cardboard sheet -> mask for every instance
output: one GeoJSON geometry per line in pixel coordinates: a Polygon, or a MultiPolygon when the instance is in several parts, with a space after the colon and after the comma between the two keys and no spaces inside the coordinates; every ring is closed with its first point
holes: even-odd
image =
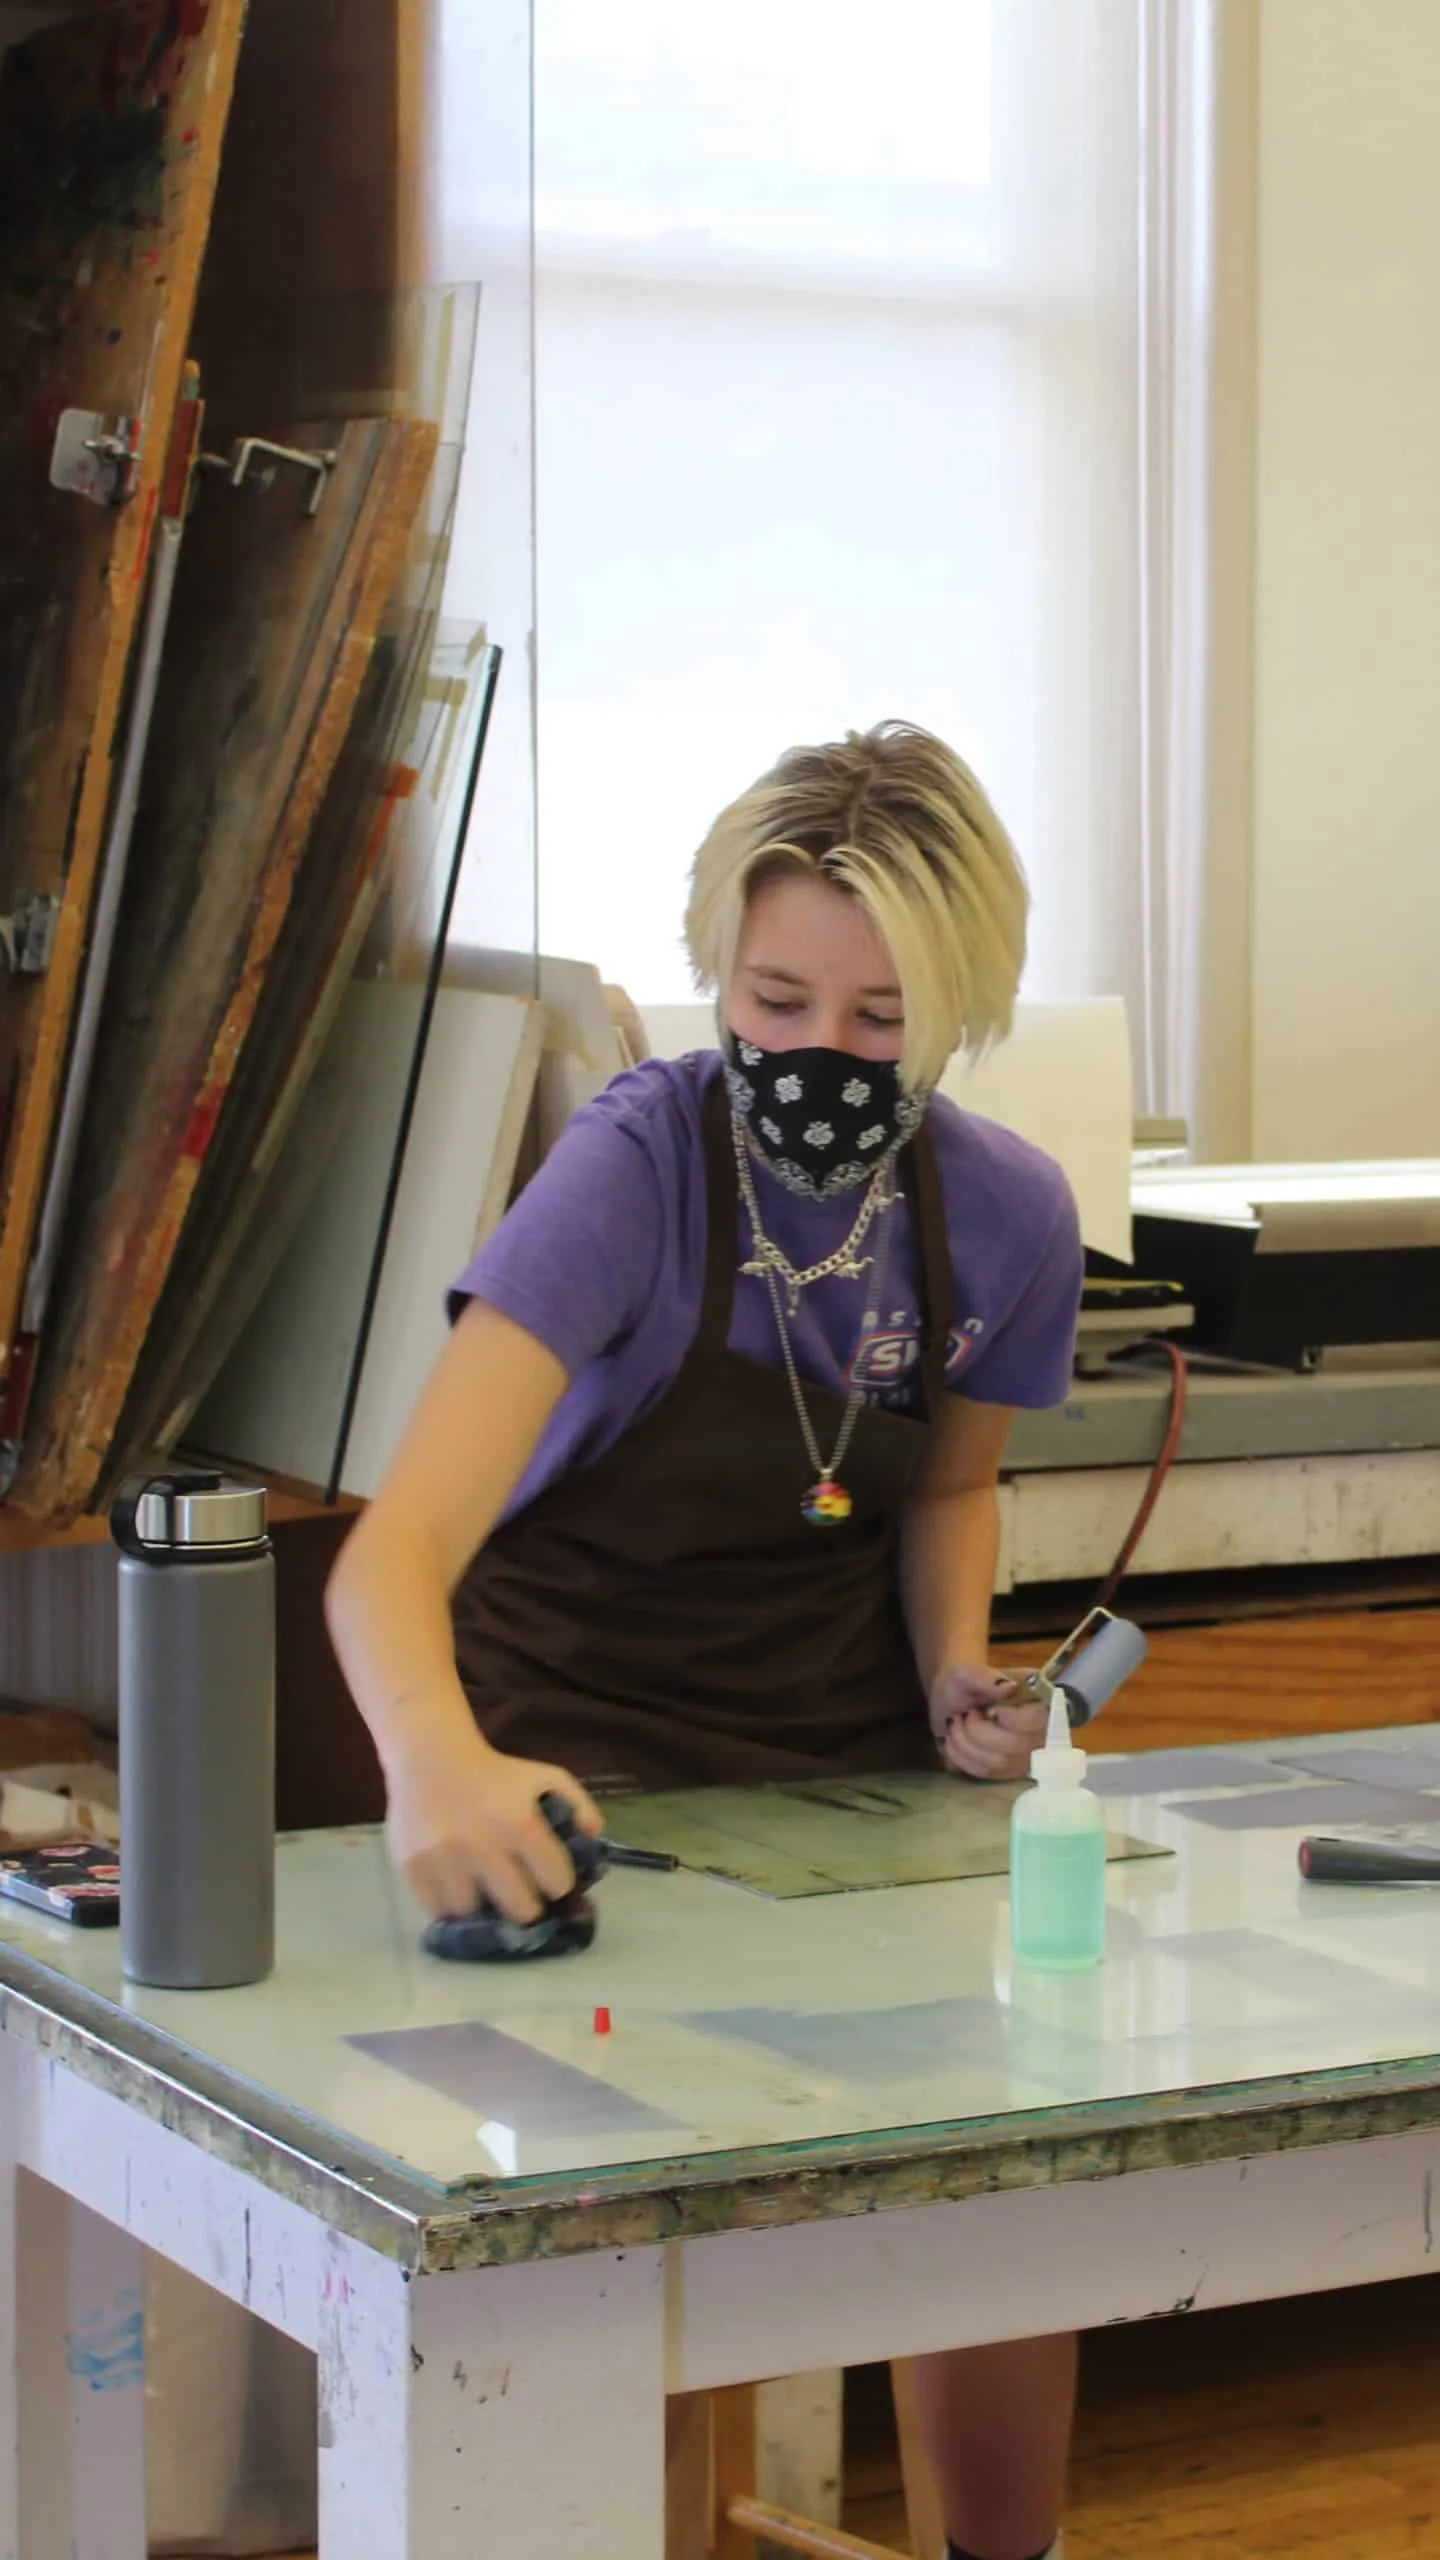
{"type": "Polygon", "coordinates": [[[1123,1001],[1117,998],[1065,1004],[1020,1003],[1010,1038],[972,1069],[952,1061],[940,1089],[962,1108],[982,1114],[1037,1144],[1062,1164],[1076,1194],[1085,1244],[1122,1261],[1132,1260],[1131,1187],[1134,1109],[1128,1022],[1123,1001]]]}

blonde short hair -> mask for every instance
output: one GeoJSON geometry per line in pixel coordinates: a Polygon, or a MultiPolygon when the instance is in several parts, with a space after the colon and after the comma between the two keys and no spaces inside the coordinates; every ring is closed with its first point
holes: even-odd
{"type": "Polygon", "coordinates": [[[948,746],[921,728],[893,720],[834,744],[794,748],[717,818],[694,859],[685,936],[698,987],[724,991],[735,965],[748,896],[758,878],[790,863],[809,867],[858,898],[891,953],[901,985],[905,1018],[903,1080],[909,1088],[934,1085],[957,1048],[976,1055],[1008,1032],[1025,953],[1029,893],[1016,850],[975,775],[948,746]]]}

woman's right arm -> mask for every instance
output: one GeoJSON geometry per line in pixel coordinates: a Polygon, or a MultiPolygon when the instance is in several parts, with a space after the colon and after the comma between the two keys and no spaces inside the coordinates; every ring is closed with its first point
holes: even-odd
{"type": "Polygon", "coordinates": [[[482,1738],[456,1672],[449,1602],[452,1592],[501,1515],[569,1381],[563,1365],[539,1340],[492,1306],[475,1299],[456,1324],[384,1481],[347,1540],[329,1580],[325,1609],[336,1653],[375,1743],[386,1779],[390,1848],[425,1907],[435,1914],[468,1913],[485,1891],[516,1919],[529,1919],[571,1882],[570,1862],[536,1807],[547,1787],[567,1795],[589,1827],[600,1827],[591,1801],[565,1772],[498,1753],[482,1738]]]}

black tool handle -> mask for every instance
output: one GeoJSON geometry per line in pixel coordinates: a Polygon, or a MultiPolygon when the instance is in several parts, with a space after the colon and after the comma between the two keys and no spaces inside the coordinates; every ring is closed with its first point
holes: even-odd
{"type": "Polygon", "coordinates": [[[1440,1881],[1440,1847],[1428,1844],[1317,1837],[1302,1840],[1299,1851],[1299,1870],[1307,1880],[1352,1883],[1440,1881]]]}
{"type": "Polygon", "coordinates": [[[631,1847],[603,1833],[597,1836],[582,1830],[567,1799],[552,1790],[539,1799],[540,1810],[569,1853],[581,1886],[586,1888],[612,1867],[624,1867],[653,1872],[675,1872],[680,1861],[670,1853],[631,1847]]]}

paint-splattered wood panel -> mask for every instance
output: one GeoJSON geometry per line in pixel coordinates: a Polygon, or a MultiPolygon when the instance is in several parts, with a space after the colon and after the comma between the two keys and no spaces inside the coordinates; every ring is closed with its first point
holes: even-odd
{"type": "Polygon", "coordinates": [[[338,458],[317,516],[306,514],[307,487],[282,480],[264,494],[205,483],[183,552],[136,834],[81,1149],[57,1306],[47,1333],[15,1499],[31,1516],[65,1521],[92,1497],[287,915],[301,856],[359,700],[385,606],[397,584],[436,443],[427,425],[356,421],[287,424],[277,434],[285,445],[333,448],[338,458]]]}
{"type": "Polygon", "coordinates": [[[125,0],[125,5],[48,30],[9,50],[0,66],[0,783],[0,916],[26,891],[63,897],[49,971],[33,977],[0,976],[0,1380],[7,1370],[46,1161],[91,901],[125,675],[142,594],[151,525],[179,389],[242,30],[245,0],[125,0]],[[67,406],[143,422],[137,486],[128,504],[112,511],[48,486],[55,422],[67,406]]]}

